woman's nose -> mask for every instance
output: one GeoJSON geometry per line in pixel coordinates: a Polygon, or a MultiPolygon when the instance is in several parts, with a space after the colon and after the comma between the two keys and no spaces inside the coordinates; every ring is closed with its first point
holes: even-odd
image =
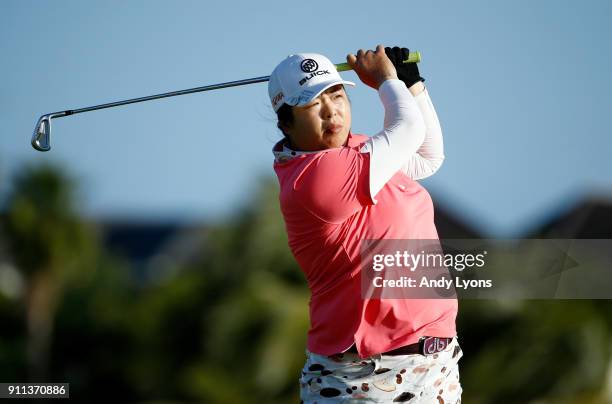
{"type": "Polygon", "coordinates": [[[323,118],[329,118],[335,115],[337,111],[336,105],[332,102],[330,98],[327,97],[322,99],[322,107],[321,112],[323,116],[323,118]]]}

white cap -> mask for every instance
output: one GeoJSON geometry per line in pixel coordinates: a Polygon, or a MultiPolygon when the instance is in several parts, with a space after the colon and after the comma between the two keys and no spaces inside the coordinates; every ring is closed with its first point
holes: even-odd
{"type": "Polygon", "coordinates": [[[342,79],[335,66],[329,59],[322,55],[313,53],[299,53],[301,54],[290,55],[275,68],[270,77],[268,88],[270,99],[275,112],[284,104],[293,106],[305,105],[329,88],[338,84],[347,84],[355,87],[355,83],[342,79]]]}

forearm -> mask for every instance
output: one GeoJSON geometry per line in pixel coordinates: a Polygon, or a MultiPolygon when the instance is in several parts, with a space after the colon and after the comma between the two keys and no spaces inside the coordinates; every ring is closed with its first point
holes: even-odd
{"type": "Polygon", "coordinates": [[[405,173],[415,180],[422,179],[432,175],[439,169],[443,162],[444,158],[443,136],[439,120],[432,102],[427,90],[423,89],[415,98],[420,111],[423,117],[426,127],[425,138],[422,144],[415,154],[409,155],[406,162],[402,169],[405,173]]]}
{"type": "Polygon", "coordinates": [[[424,119],[414,96],[406,88],[405,84],[398,79],[385,81],[379,88],[379,95],[385,109],[384,127],[381,131],[367,141],[360,151],[370,153],[370,192],[373,199],[391,177],[406,164],[406,157],[415,153],[424,141],[426,128],[424,119]]]}

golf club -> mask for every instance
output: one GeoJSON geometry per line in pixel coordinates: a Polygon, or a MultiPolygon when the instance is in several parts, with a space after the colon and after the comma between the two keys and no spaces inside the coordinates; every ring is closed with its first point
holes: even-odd
{"type": "MultiPolygon", "coordinates": [[[[31,143],[35,150],[44,152],[50,150],[51,119],[102,109],[163,98],[206,91],[257,83],[268,81],[270,76],[263,76],[254,78],[228,82],[210,85],[177,91],[125,100],[72,110],[68,110],[46,114],[42,115],[38,120],[32,138],[31,143]]],[[[420,52],[410,52],[408,59],[402,63],[417,63],[421,61],[420,52]]],[[[352,69],[348,63],[341,63],[335,65],[338,71],[347,71],[352,69]]]]}

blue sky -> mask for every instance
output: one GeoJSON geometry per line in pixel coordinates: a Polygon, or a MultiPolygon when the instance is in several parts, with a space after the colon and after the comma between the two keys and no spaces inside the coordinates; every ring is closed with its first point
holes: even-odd
{"type": "MultiPolygon", "coordinates": [[[[6,193],[11,174],[26,162],[57,161],[80,180],[81,213],[94,217],[127,216],[195,221],[219,220],[249,201],[261,176],[273,176],[271,146],[280,137],[264,84],[194,94],[93,112],[53,120],[52,151],[43,154],[30,148],[30,136],[40,114],[233,80],[269,75],[276,64],[292,52],[322,52],[335,62],[344,62],[347,53],[379,44],[404,46],[423,52],[421,68],[444,131],[446,161],[436,175],[422,182],[436,201],[469,220],[489,235],[509,238],[591,193],[612,195],[612,132],[607,121],[612,111],[612,63],[610,53],[612,3],[608,1],[555,1],[331,2],[91,1],[1,0],[0,9],[0,192],[6,193]]],[[[361,83],[349,92],[353,106],[353,132],[373,135],[382,125],[383,111],[376,93],[361,83]]],[[[343,74],[348,80],[359,81],[353,72],[343,74]]]]}

